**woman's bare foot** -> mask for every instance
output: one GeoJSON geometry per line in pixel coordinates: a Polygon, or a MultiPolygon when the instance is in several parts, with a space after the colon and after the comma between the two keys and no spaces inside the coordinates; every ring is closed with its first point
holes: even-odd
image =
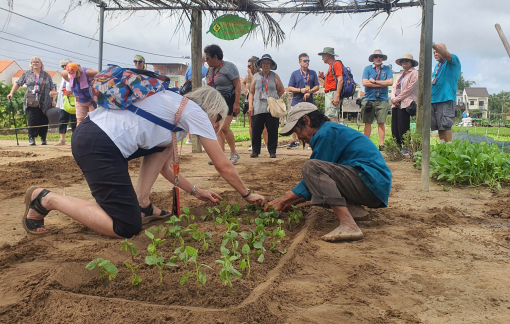
{"type": "Polygon", "coordinates": [[[327,234],[321,237],[325,241],[331,242],[348,241],[352,241],[359,240],[363,239],[363,234],[357,225],[352,226],[340,225],[339,227],[327,234]]]}

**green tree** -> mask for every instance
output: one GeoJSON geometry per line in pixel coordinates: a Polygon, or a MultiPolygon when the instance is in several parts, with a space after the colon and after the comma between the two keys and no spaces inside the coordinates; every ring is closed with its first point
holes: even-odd
{"type": "MultiPolygon", "coordinates": [[[[7,95],[11,92],[12,86],[5,85],[5,81],[0,81],[0,128],[6,128],[15,127],[12,123],[12,112],[10,103],[7,99],[7,95]]],[[[21,87],[14,95],[12,99],[12,104],[15,114],[16,120],[16,124],[19,128],[19,126],[25,125],[25,116],[23,112],[23,104],[24,96],[26,89],[21,87]]]]}
{"type": "Polygon", "coordinates": [[[466,88],[472,87],[470,86],[477,84],[475,83],[477,82],[464,79],[462,71],[458,80],[458,90],[464,91],[463,90],[466,88]]]}
{"type": "Polygon", "coordinates": [[[493,116],[498,116],[490,119],[497,119],[501,118],[499,117],[503,109],[503,113],[507,113],[510,112],[510,92],[501,91],[500,93],[496,94],[490,94],[489,97],[488,109],[492,117],[493,116]]]}

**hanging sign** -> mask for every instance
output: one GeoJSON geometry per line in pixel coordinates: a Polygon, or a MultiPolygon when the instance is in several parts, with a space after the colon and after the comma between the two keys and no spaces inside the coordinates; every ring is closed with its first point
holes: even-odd
{"type": "Polygon", "coordinates": [[[226,40],[233,40],[239,38],[244,35],[248,33],[259,25],[250,22],[243,18],[236,15],[227,14],[217,18],[212,23],[208,32],[209,32],[218,38],[226,40]]]}

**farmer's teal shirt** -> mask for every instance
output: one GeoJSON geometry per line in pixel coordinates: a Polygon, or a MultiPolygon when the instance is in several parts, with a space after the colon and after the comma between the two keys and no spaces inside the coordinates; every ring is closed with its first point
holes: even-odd
{"type": "MultiPolygon", "coordinates": [[[[352,167],[359,170],[358,174],[367,187],[381,200],[385,208],[388,204],[388,198],[391,190],[392,178],[392,174],[379,150],[373,142],[362,133],[346,126],[331,122],[325,122],[311,138],[310,145],[313,151],[309,159],[314,159],[352,167]]],[[[304,179],[291,191],[295,194],[307,200],[311,200],[311,196],[304,179]]]]}
{"type": "MultiPolygon", "coordinates": [[[[431,99],[431,103],[437,103],[451,101],[457,102],[456,90],[457,92],[458,81],[461,71],[461,64],[459,59],[456,55],[452,54],[452,62],[445,61],[443,65],[437,75],[437,80],[435,84],[432,84],[431,89],[432,96],[431,99]]],[[[432,81],[440,65],[438,62],[432,74],[432,81]]]]}

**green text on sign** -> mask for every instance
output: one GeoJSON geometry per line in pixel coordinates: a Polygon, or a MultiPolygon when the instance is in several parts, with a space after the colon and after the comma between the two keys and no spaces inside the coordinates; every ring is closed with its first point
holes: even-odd
{"type": "Polygon", "coordinates": [[[233,40],[238,38],[248,33],[252,30],[258,26],[258,24],[254,24],[250,22],[245,19],[235,15],[228,14],[223,16],[219,17],[213,21],[208,32],[209,32],[218,38],[226,40],[233,40]]]}

